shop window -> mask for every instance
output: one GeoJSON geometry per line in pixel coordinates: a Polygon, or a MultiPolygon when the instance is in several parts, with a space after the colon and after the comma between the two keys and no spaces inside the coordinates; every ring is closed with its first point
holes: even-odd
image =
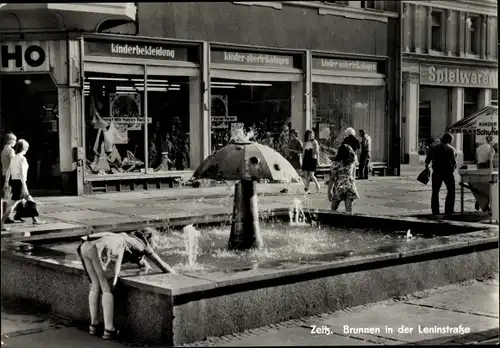
{"type": "MultiPolygon", "coordinates": [[[[464,113],[463,117],[465,118],[473,114],[478,111],[479,89],[475,88],[464,88],[464,113]]],[[[463,155],[464,161],[475,161],[475,147],[476,149],[475,140],[475,134],[469,134],[467,133],[463,135],[463,155]]]]}
{"type": "Polygon", "coordinates": [[[144,88],[144,75],[120,75],[86,72],[84,81],[85,111],[86,170],[88,175],[121,175],[129,173],[145,173],[145,166],[146,150],[144,145],[145,141],[144,88]]]}
{"type": "Polygon", "coordinates": [[[480,16],[469,16],[466,20],[466,27],[467,33],[466,44],[467,54],[479,55],[480,51],[480,39],[481,41],[480,32],[480,16]]]}
{"type": "Polygon", "coordinates": [[[155,76],[148,75],[147,79],[148,115],[148,145],[147,149],[148,161],[148,172],[159,172],[179,170],[188,170],[190,167],[190,126],[189,77],[177,77],[155,76]]]}
{"type": "Polygon", "coordinates": [[[321,147],[320,164],[324,165],[330,163],[330,158],[334,156],[344,137],[345,128],[352,127],[358,132],[362,128],[372,139],[372,161],[387,161],[388,146],[387,125],[385,110],[385,86],[360,86],[313,83],[313,128],[321,147]]]}
{"type": "Polygon", "coordinates": [[[375,1],[370,1],[366,0],[368,1],[361,1],[361,7],[367,9],[375,9],[375,1]]]}
{"type": "Polygon", "coordinates": [[[286,155],[289,127],[291,123],[291,84],[287,82],[261,82],[241,81],[222,79],[211,79],[211,136],[212,152],[216,151],[229,143],[237,128],[242,128],[246,134],[253,134],[252,140],[264,144],[273,148],[284,155],[286,155]]]}
{"type": "Polygon", "coordinates": [[[418,144],[418,155],[426,155],[428,146],[428,140],[432,138],[431,129],[431,101],[421,101],[419,104],[418,134],[419,143],[418,144]]]}
{"type": "Polygon", "coordinates": [[[491,104],[494,105],[498,105],[498,89],[492,89],[491,92],[491,104]]]}
{"type": "Polygon", "coordinates": [[[433,10],[431,14],[431,50],[438,51],[443,51],[443,43],[444,39],[443,35],[444,31],[443,24],[443,11],[435,11],[433,10]]]}

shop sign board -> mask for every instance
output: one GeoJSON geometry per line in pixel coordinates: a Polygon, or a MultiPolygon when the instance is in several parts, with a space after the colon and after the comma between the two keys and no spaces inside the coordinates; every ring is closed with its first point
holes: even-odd
{"type": "Polygon", "coordinates": [[[84,43],[84,55],[89,56],[124,57],[127,58],[154,59],[158,60],[187,61],[188,59],[188,52],[187,48],[157,43],[131,42],[115,41],[93,40],[86,40],[84,43]]]}
{"type": "Polygon", "coordinates": [[[240,65],[245,65],[267,67],[294,68],[294,63],[293,56],[268,54],[259,53],[243,52],[221,51],[211,51],[211,62],[216,63],[240,65]]]}
{"type": "Polygon", "coordinates": [[[48,52],[49,50],[49,41],[21,41],[19,42],[5,42],[0,45],[0,72],[50,72],[50,65],[48,52]]]}
{"type": "Polygon", "coordinates": [[[485,137],[489,135],[493,136],[493,143],[498,143],[498,114],[489,114],[485,115],[479,116],[476,122],[476,142],[481,144],[486,142],[485,137]]]}
{"type": "Polygon", "coordinates": [[[486,88],[497,89],[498,87],[498,78],[496,69],[455,67],[444,67],[432,65],[420,65],[420,84],[423,85],[451,86],[460,87],[486,88]]]}
{"type": "Polygon", "coordinates": [[[377,62],[370,61],[352,60],[337,59],[323,58],[312,58],[312,69],[315,70],[319,69],[320,70],[351,71],[377,73],[377,62]]]}
{"type": "Polygon", "coordinates": [[[237,116],[211,116],[211,128],[214,129],[229,129],[230,124],[233,122],[237,122],[237,116]]]}

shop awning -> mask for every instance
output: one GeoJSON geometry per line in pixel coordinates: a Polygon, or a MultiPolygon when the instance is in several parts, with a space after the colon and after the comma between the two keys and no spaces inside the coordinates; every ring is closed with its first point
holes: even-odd
{"type": "Polygon", "coordinates": [[[0,3],[0,11],[17,14],[21,25],[30,25],[23,22],[28,21],[31,16],[35,15],[43,18],[44,14],[49,18],[55,15],[61,26],[78,29],[86,31],[102,31],[110,27],[132,22],[136,20],[137,9],[135,3],[114,3],[110,2],[104,3],[27,3],[14,2],[10,3],[0,3]]]}
{"type": "Polygon", "coordinates": [[[448,132],[453,133],[474,133],[476,129],[476,123],[479,118],[486,117],[491,117],[497,120],[498,116],[498,106],[490,105],[465,118],[460,120],[454,124],[448,127],[448,132]]]}

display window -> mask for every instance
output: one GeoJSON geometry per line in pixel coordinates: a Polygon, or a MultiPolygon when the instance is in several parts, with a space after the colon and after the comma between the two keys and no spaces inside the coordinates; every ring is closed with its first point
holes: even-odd
{"type": "Polygon", "coordinates": [[[145,173],[145,126],[144,103],[145,94],[144,87],[144,75],[122,75],[86,72],[84,84],[85,114],[86,171],[89,176],[96,175],[107,175],[133,173],[145,173]]]}
{"type": "Polygon", "coordinates": [[[235,128],[243,128],[247,133],[252,132],[254,136],[251,140],[271,147],[285,156],[288,148],[289,128],[291,124],[291,82],[262,82],[222,79],[211,79],[211,135],[212,153],[229,143],[235,128]]]}
{"type": "Polygon", "coordinates": [[[148,75],[147,88],[148,103],[147,108],[148,112],[148,146],[147,150],[148,158],[148,172],[161,172],[179,170],[186,170],[190,168],[190,125],[189,78],[176,76],[172,77],[148,75]]]}
{"type": "Polygon", "coordinates": [[[388,146],[387,123],[385,108],[385,86],[377,86],[336,85],[323,83],[313,83],[313,105],[312,110],[313,128],[321,148],[319,161],[321,165],[327,165],[335,154],[338,147],[344,138],[344,131],[349,127],[355,128],[357,137],[361,128],[372,138],[372,149],[371,160],[377,162],[387,161],[388,146]]]}

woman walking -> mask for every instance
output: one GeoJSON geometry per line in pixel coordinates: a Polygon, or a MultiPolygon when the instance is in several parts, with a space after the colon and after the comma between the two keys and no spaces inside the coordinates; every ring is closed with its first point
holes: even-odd
{"type": "Polygon", "coordinates": [[[99,301],[102,293],[101,305],[103,310],[104,328],[103,339],[113,339],[119,334],[114,325],[114,297],[112,291],[116,284],[123,262],[135,263],[141,267],[140,273],[147,273],[151,268],[144,258],[145,255],[165,273],[174,273],[176,272],[155,253],[159,238],[157,231],[151,228],[145,228],[144,230],[131,233],[121,233],[117,234],[109,232],[96,233],[82,238],[82,243],[77,250],[91,284],[89,295],[89,301],[90,319],[89,334],[96,335],[98,325],[99,301]],[[114,263],[114,267],[109,266],[114,263]]]}
{"type": "Polygon", "coordinates": [[[354,172],[353,168],[355,165],[355,152],[348,144],[342,144],[339,148],[336,156],[330,168],[331,174],[327,192],[329,201],[331,201],[331,209],[336,212],[341,202],[344,201],[345,203],[346,212],[352,213],[352,205],[354,200],[359,198],[358,192],[355,183],[354,172]]]}
{"type": "Polygon", "coordinates": [[[309,190],[310,180],[314,181],[315,184],[318,191],[320,190],[320,185],[315,175],[317,169],[317,165],[319,158],[319,146],[318,142],[314,139],[314,133],[311,129],[307,129],[305,133],[304,138],[304,143],[303,145],[304,149],[302,167],[304,178],[305,192],[309,194],[309,190]]]}
{"type": "Polygon", "coordinates": [[[12,159],[6,174],[4,185],[4,191],[10,184],[11,192],[11,198],[2,216],[2,229],[4,229],[3,225],[12,212],[19,204],[22,200],[26,200],[29,204],[31,216],[33,220],[33,224],[41,224],[45,222],[38,220],[38,214],[33,199],[29,193],[27,183],[27,178],[29,166],[25,155],[29,149],[29,145],[27,141],[23,139],[17,141],[14,149],[15,151],[15,155],[12,159]]]}

